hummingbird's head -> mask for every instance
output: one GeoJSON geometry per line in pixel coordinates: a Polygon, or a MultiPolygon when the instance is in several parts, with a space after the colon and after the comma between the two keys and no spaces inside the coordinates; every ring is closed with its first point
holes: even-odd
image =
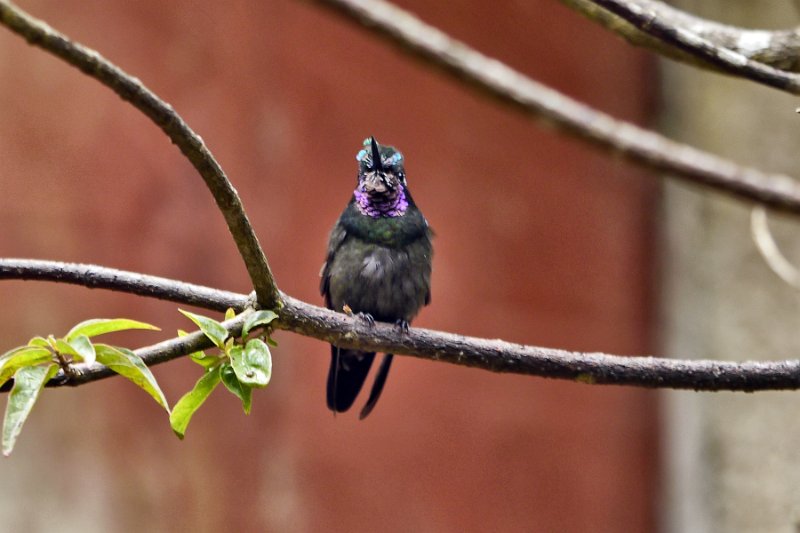
{"type": "Polygon", "coordinates": [[[373,137],[363,140],[363,147],[358,153],[355,159],[359,162],[358,183],[353,195],[362,214],[375,218],[382,217],[393,217],[402,216],[408,208],[410,197],[406,189],[406,182],[403,155],[392,146],[381,146],[373,137]]]}

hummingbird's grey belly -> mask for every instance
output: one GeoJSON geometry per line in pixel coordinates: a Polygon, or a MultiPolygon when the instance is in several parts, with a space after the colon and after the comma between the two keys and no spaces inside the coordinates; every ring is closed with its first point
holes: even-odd
{"type": "Polygon", "coordinates": [[[430,248],[428,239],[420,239],[400,249],[391,248],[363,242],[359,239],[350,239],[337,250],[330,269],[330,296],[335,310],[341,311],[345,304],[355,312],[369,313],[377,320],[391,322],[398,320],[410,321],[425,303],[430,283],[430,248]]]}

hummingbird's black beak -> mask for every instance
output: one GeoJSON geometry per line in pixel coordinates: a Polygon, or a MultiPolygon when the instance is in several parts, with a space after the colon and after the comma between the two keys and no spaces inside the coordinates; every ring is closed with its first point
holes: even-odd
{"type": "Polygon", "coordinates": [[[377,172],[383,170],[383,167],[380,154],[379,145],[374,136],[370,138],[371,149],[372,155],[372,166],[373,170],[377,172]]]}

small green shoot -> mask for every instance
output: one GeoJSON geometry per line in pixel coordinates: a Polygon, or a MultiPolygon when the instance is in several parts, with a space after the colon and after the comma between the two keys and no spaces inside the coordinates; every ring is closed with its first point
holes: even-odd
{"type": "MultiPolygon", "coordinates": [[[[240,399],[245,414],[250,414],[252,403],[252,389],[266,387],[270,381],[272,368],[271,354],[267,342],[275,343],[268,336],[265,341],[260,338],[246,340],[251,331],[257,328],[267,326],[278,317],[273,311],[259,311],[251,313],[247,316],[243,325],[241,338],[237,340],[229,336],[227,329],[219,322],[211,318],[181,310],[179,311],[195,323],[221,352],[215,355],[198,352],[191,355],[192,361],[204,367],[204,373],[195,385],[193,389],[184,395],[173,408],[170,420],[173,430],[179,438],[183,438],[190,419],[221,381],[230,392],[240,399]]],[[[234,311],[230,309],[225,314],[226,321],[235,317],[234,311]]],[[[179,335],[186,334],[179,331],[179,335]]]]}

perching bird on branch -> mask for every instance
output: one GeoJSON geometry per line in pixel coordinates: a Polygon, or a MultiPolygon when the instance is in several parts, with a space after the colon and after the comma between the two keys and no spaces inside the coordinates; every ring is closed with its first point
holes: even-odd
{"type": "MultiPolygon", "coordinates": [[[[357,183],[353,196],[331,232],[326,260],[321,273],[321,292],[328,308],[338,311],[352,312],[371,323],[375,320],[394,323],[403,330],[407,330],[409,323],[422,307],[430,302],[430,282],[432,254],[431,233],[426,220],[415,204],[407,187],[402,154],[393,147],[381,145],[372,137],[365,140],[355,159],[359,162],[357,183]]],[[[327,405],[333,412],[345,412],[352,406],[364,383],[375,356],[375,352],[365,352],[332,346],[332,357],[327,383],[327,405]]],[[[360,414],[361,420],[372,411],[382,392],[393,358],[393,354],[385,354],[374,380],[369,397],[360,414]]]]}

